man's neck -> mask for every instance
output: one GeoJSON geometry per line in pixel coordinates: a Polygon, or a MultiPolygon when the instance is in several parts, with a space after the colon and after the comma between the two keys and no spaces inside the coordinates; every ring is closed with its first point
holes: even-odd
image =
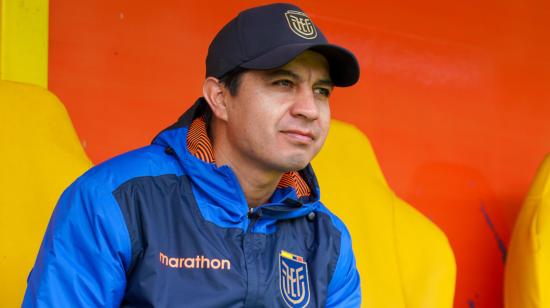
{"type": "Polygon", "coordinates": [[[218,166],[226,165],[232,168],[236,175],[246,198],[249,207],[253,208],[268,202],[268,201],[275,190],[282,176],[282,173],[270,171],[261,170],[245,160],[234,157],[229,153],[226,152],[222,146],[214,146],[214,154],[216,158],[216,165],[218,166]]]}
{"type": "Polygon", "coordinates": [[[278,185],[284,172],[279,172],[271,170],[265,170],[255,165],[252,161],[233,152],[232,147],[227,144],[228,138],[223,135],[225,131],[216,125],[216,121],[210,121],[208,128],[208,135],[212,145],[212,149],[215,160],[215,164],[219,167],[225,165],[229,166],[234,172],[244,193],[249,208],[254,208],[268,202],[278,185]]]}

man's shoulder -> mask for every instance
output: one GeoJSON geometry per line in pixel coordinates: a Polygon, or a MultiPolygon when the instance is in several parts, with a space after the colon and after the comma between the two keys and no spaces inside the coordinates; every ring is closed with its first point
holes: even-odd
{"type": "Polygon", "coordinates": [[[166,153],[163,147],[156,145],[149,145],[114,157],[93,167],[81,176],[73,185],[85,190],[91,190],[97,192],[106,192],[110,193],[123,184],[133,179],[141,177],[151,177],[169,174],[181,174],[181,169],[177,161],[173,156],[166,153]]]}
{"type": "Polygon", "coordinates": [[[335,229],[341,233],[348,234],[348,231],[346,226],[342,219],[341,219],[326,206],[321,202],[319,202],[319,205],[317,209],[317,212],[321,213],[329,217],[332,225],[335,229]]]}

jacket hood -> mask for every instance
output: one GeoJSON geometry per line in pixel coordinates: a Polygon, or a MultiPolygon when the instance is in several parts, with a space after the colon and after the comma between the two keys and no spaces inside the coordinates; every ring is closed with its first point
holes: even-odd
{"type": "Polygon", "coordinates": [[[173,155],[183,169],[183,174],[190,177],[198,203],[207,204],[211,207],[207,211],[217,211],[216,216],[221,216],[228,224],[236,223],[252,213],[275,220],[290,219],[307,215],[318,209],[320,194],[318,183],[310,164],[300,171],[285,173],[271,197],[269,202],[254,209],[249,210],[244,193],[235,174],[229,166],[216,167],[211,147],[211,143],[207,133],[207,128],[210,110],[204,98],[200,98],[181,116],[178,121],[158,134],[154,139],[152,144],[164,147],[167,154],[173,155]]]}

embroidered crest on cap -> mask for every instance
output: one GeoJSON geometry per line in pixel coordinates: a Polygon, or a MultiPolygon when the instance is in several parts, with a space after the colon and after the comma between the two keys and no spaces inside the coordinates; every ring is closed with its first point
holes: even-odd
{"type": "Polygon", "coordinates": [[[281,294],[286,304],[290,307],[304,307],[308,305],[310,299],[310,295],[308,275],[307,264],[301,256],[295,255],[286,251],[281,250],[279,257],[279,264],[280,272],[279,277],[281,294]]]}
{"type": "Polygon", "coordinates": [[[315,27],[313,23],[309,17],[304,13],[300,11],[288,10],[285,14],[288,23],[291,30],[296,34],[301,37],[305,39],[313,39],[317,37],[317,32],[315,27]]]}

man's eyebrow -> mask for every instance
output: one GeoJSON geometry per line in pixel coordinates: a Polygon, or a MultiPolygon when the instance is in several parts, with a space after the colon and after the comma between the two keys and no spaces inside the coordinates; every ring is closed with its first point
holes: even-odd
{"type": "MultiPolygon", "coordinates": [[[[276,69],[265,72],[268,78],[282,76],[286,76],[296,80],[300,80],[302,79],[299,75],[294,72],[290,70],[284,69],[276,69]]],[[[316,84],[330,87],[334,87],[334,83],[329,79],[321,79],[316,82],[316,84]]]]}
{"type": "Polygon", "coordinates": [[[294,79],[299,80],[301,79],[300,76],[292,71],[285,69],[275,69],[266,72],[266,76],[269,77],[285,76],[290,77],[294,79]]]}
{"type": "Polygon", "coordinates": [[[334,87],[334,83],[329,79],[322,79],[316,82],[317,85],[322,85],[333,88],[334,87]]]}

